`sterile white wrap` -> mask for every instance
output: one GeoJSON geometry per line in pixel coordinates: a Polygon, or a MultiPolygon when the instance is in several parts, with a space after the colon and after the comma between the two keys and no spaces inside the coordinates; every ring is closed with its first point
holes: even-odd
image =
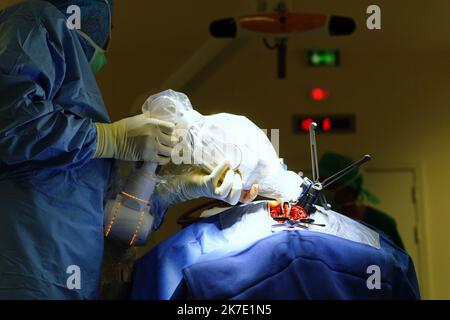
{"type": "Polygon", "coordinates": [[[205,116],[194,110],[188,97],[184,94],[171,90],[167,90],[150,97],[143,106],[143,111],[147,116],[172,122],[176,125],[175,135],[182,138],[181,142],[174,148],[172,155],[172,161],[177,164],[184,163],[198,164],[209,172],[221,162],[225,160],[229,161],[232,168],[241,174],[245,189],[249,189],[255,183],[259,185],[259,195],[274,199],[295,200],[301,195],[303,180],[298,174],[284,169],[274,148],[264,132],[246,117],[227,113],[205,116]]]}

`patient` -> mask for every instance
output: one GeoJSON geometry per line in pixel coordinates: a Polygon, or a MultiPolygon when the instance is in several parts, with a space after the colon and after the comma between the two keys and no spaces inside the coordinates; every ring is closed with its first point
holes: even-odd
{"type": "MultiPolygon", "coordinates": [[[[332,203],[333,207],[352,219],[359,220],[374,227],[383,232],[392,239],[394,243],[402,249],[405,249],[403,242],[399,233],[395,219],[391,216],[365,203],[367,202],[376,204],[380,201],[368,191],[364,187],[362,173],[358,170],[354,170],[332,185],[327,192],[327,199],[332,203]]],[[[320,173],[324,179],[341,170],[353,163],[352,159],[340,154],[332,152],[326,152],[319,161],[320,173]]]]}
{"type": "Polygon", "coordinates": [[[420,297],[415,271],[410,257],[396,246],[386,237],[353,220],[332,211],[327,211],[317,205],[317,212],[310,216],[318,223],[325,224],[325,227],[312,226],[306,230],[300,230],[273,232],[274,221],[269,216],[267,201],[259,201],[232,207],[220,213],[192,224],[160,244],[136,262],[134,272],[132,294],[132,299],[416,299],[420,297]],[[374,266],[379,274],[373,274],[374,266]]]}

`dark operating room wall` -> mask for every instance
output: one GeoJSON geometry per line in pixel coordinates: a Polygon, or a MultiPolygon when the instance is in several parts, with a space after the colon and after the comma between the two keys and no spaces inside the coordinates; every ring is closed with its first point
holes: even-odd
{"type": "MultiPolygon", "coordinates": [[[[356,134],[319,136],[320,152],[335,150],[357,158],[364,153],[371,153],[375,158],[369,166],[380,168],[413,168],[418,172],[420,225],[425,274],[422,285],[425,298],[450,298],[450,253],[447,249],[450,240],[446,231],[450,218],[445,201],[448,192],[450,145],[449,140],[450,98],[450,24],[444,14],[450,7],[450,2],[436,1],[433,7],[426,6],[427,1],[376,1],[382,9],[382,30],[370,32],[365,29],[365,11],[370,2],[353,0],[338,3],[334,1],[302,1],[302,10],[312,12],[328,12],[354,16],[360,29],[351,37],[330,39],[326,38],[290,39],[288,54],[288,77],[284,81],[276,78],[275,53],[264,49],[260,40],[250,40],[237,49],[226,54],[192,79],[187,88],[193,104],[203,113],[226,112],[244,114],[263,128],[280,128],[281,155],[290,167],[296,168],[309,167],[308,137],[291,134],[291,117],[292,113],[355,113],[357,118],[356,134]],[[335,69],[311,69],[305,65],[305,50],[311,47],[336,47],[342,50],[342,66],[335,69]],[[333,94],[326,104],[313,104],[308,97],[308,90],[317,84],[331,89],[333,94]]],[[[112,117],[116,119],[129,114],[132,105],[144,95],[162,89],[161,85],[192,55],[208,40],[208,24],[212,19],[234,15],[243,1],[136,1],[130,2],[118,1],[115,17],[115,26],[109,67],[100,77],[101,86],[112,117]]],[[[152,245],[177,230],[175,220],[187,206],[183,204],[170,212],[163,228],[155,235],[152,245]]]]}

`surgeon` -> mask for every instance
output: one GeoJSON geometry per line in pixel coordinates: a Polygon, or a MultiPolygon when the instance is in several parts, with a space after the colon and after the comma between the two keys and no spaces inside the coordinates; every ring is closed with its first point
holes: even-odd
{"type": "MultiPolygon", "coordinates": [[[[391,216],[364,203],[367,202],[377,203],[378,199],[369,192],[363,186],[363,178],[359,170],[353,170],[329,187],[327,191],[327,199],[331,204],[333,209],[354,219],[362,221],[374,227],[388,235],[394,243],[402,249],[404,249],[403,242],[397,229],[396,222],[391,216]]],[[[353,163],[352,159],[340,154],[331,152],[326,152],[319,161],[319,170],[320,174],[323,179],[327,178],[349,166],[353,163]]]]}
{"type": "MultiPolygon", "coordinates": [[[[172,136],[174,124],[147,118],[141,115],[111,123],[94,76],[105,66],[111,29],[113,4],[111,0],[56,0],[48,1],[30,0],[5,9],[0,14],[0,188],[2,200],[0,208],[0,299],[98,299],[100,271],[103,251],[103,207],[113,159],[133,161],[151,161],[163,165],[168,163],[175,142],[172,136]],[[71,30],[67,23],[69,5],[78,5],[81,13],[81,30],[71,30]]],[[[230,174],[229,165],[225,163],[211,174],[203,172],[180,178],[184,185],[195,191],[188,194],[188,198],[207,196],[237,203],[242,186],[236,174],[230,174]],[[219,177],[224,177],[225,188],[218,185],[219,177]]],[[[164,216],[165,209],[158,213],[164,216]]]]}

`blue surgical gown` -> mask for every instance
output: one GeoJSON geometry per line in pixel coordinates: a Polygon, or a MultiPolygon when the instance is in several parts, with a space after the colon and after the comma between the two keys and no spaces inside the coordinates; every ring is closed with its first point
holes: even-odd
{"type": "Polygon", "coordinates": [[[357,299],[418,299],[420,295],[413,264],[409,256],[385,236],[357,222],[332,211],[314,213],[314,219],[327,223],[326,227],[319,227],[308,230],[283,231],[272,233],[273,220],[269,219],[265,201],[251,204],[238,206],[189,226],[163,242],[139,259],[135,265],[131,298],[136,299],[357,299]],[[373,287],[379,279],[380,286],[373,287]]]}
{"type": "Polygon", "coordinates": [[[102,232],[104,195],[107,188],[111,164],[109,160],[92,160],[96,145],[96,134],[94,122],[110,122],[96,82],[76,32],[67,28],[65,17],[54,7],[47,2],[35,0],[23,3],[0,11],[0,192],[1,196],[0,217],[0,299],[88,299],[97,297],[103,249],[103,236],[102,232]]]}

